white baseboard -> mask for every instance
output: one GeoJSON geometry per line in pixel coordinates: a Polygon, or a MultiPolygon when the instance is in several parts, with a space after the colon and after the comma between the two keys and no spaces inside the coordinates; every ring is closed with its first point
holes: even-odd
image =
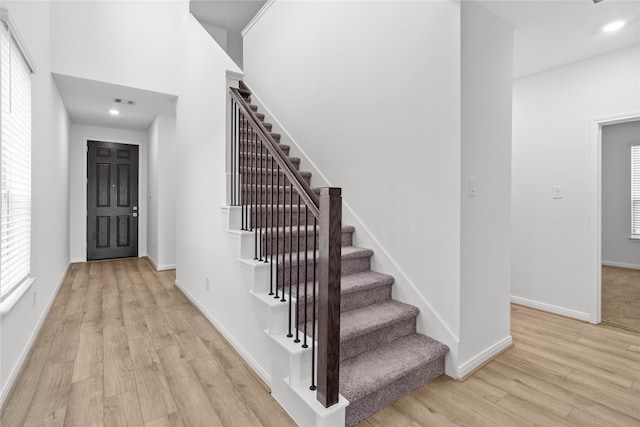
{"type": "Polygon", "coordinates": [[[38,321],[25,349],[19,359],[17,364],[9,376],[5,385],[0,394],[0,413],[4,408],[5,401],[15,384],[14,384],[24,365],[43,324],[49,312],[62,284],[63,284],[70,267],[72,263],[68,263],[58,283],[39,320],[38,321]]]}
{"type": "Polygon", "coordinates": [[[512,345],[512,337],[509,335],[476,355],[457,367],[457,379],[463,378],[471,373],[476,369],[502,351],[506,348],[512,345]]]}
{"type": "Polygon", "coordinates": [[[146,254],[146,259],[150,262],[155,269],[157,271],[161,271],[172,270],[176,269],[176,265],[174,264],[158,265],[154,259],[150,256],[146,254]]]}
{"type": "Polygon", "coordinates": [[[588,313],[581,312],[574,310],[545,303],[511,295],[511,302],[517,304],[533,308],[568,317],[573,318],[587,322],[591,319],[588,313]]]}
{"type": "Polygon", "coordinates": [[[618,267],[623,268],[640,270],[640,265],[636,264],[621,263],[617,262],[609,261],[604,261],[603,259],[602,264],[604,266],[618,267]]]}
{"type": "Polygon", "coordinates": [[[271,377],[253,358],[250,354],[233,336],[203,305],[199,303],[195,297],[176,279],[175,284],[183,293],[201,312],[215,327],[241,356],[244,360],[261,379],[269,386],[271,386],[271,377]]]}

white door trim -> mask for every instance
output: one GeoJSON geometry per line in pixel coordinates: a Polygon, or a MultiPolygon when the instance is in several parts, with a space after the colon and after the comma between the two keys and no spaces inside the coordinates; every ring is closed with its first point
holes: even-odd
{"type": "Polygon", "coordinates": [[[88,149],[88,141],[95,141],[139,146],[138,175],[138,199],[139,213],[138,236],[138,257],[143,257],[147,256],[147,248],[146,244],[147,236],[146,230],[147,224],[147,206],[146,201],[147,197],[146,178],[146,163],[142,158],[146,158],[145,145],[140,142],[125,140],[119,140],[111,138],[91,137],[83,137],[83,141],[82,148],[83,152],[82,159],[82,175],[84,182],[83,186],[82,203],[83,207],[82,214],[83,221],[80,225],[84,241],[83,258],[80,262],[87,262],[87,193],[88,161],[87,157],[88,149]]]}
{"type": "Polygon", "coordinates": [[[601,322],[601,290],[602,236],[601,232],[602,210],[601,200],[602,168],[602,126],[623,123],[640,120],[640,111],[592,119],[591,128],[591,157],[592,161],[591,170],[592,206],[591,236],[594,243],[594,249],[592,255],[592,262],[593,280],[590,285],[591,291],[591,303],[589,319],[590,323],[597,324],[601,322]]]}

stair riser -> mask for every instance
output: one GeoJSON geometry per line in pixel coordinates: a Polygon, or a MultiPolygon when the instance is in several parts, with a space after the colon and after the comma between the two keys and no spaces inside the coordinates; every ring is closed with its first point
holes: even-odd
{"type": "Polygon", "coordinates": [[[341,342],[340,351],[340,356],[341,360],[349,359],[372,349],[376,347],[390,342],[396,339],[416,332],[416,318],[415,316],[397,323],[367,334],[363,334],[347,341],[341,342]]]}
{"type": "MultiPolygon", "coordinates": [[[[296,267],[294,259],[294,266],[291,272],[291,284],[295,285],[299,282],[303,284],[314,279],[313,274],[313,259],[309,256],[307,266],[307,273],[305,277],[305,272],[304,257],[299,264],[299,269],[296,267]]],[[[357,258],[342,259],[341,270],[343,275],[370,270],[370,257],[361,257],[357,258]]],[[[288,258],[286,257],[286,263],[278,267],[278,283],[282,283],[282,278],[284,275],[284,280],[285,286],[288,286],[290,282],[290,269],[288,265],[288,258]]],[[[319,267],[316,263],[316,280],[318,280],[320,271],[319,267]]]]}
{"type": "MultiPolygon", "coordinates": [[[[354,292],[341,295],[341,312],[352,310],[391,299],[391,284],[388,285],[380,286],[373,289],[369,289],[359,292],[354,292]]],[[[313,306],[311,296],[312,293],[310,289],[307,292],[307,303],[298,305],[298,314],[302,319],[304,316],[304,309],[307,308],[307,318],[310,319],[313,311],[313,306]]],[[[316,315],[318,305],[316,297],[316,315]]]]}
{"type": "MultiPolygon", "coordinates": [[[[263,254],[271,253],[275,254],[277,253],[281,254],[290,252],[290,247],[292,252],[298,252],[298,244],[300,252],[313,249],[318,249],[319,245],[319,241],[318,232],[316,232],[315,247],[314,244],[314,236],[312,230],[306,233],[301,229],[299,242],[296,226],[293,230],[293,240],[291,234],[287,228],[285,232],[287,234],[283,236],[281,231],[278,236],[274,233],[269,233],[263,234],[262,239],[264,247],[263,254]]],[[[352,246],[352,232],[342,231],[341,246],[352,246]]]]}
{"type": "Polygon", "coordinates": [[[410,393],[436,378],[444,374],[445,362],[445,358],[442,357],[416,370],[410,372],[385,387],[358,400],[351,400],[346,412],[346,426],[351,427],[389,405],[396,400],[410,393]]]}

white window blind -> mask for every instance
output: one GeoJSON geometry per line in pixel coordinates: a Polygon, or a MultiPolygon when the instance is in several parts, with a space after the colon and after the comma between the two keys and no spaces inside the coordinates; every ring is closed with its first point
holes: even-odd
{"type": "Polygon", "coordinates": [[[23,51],[5,10],[1,10],[2,16],[0,27],[0,83],[1,111],[1,215],[0,238],[0,299],[4,299],[29,278],[30,268],[31,214],[31,83],[30,78],[31,68],[27,60],[28,56],[23,51]]]}
{"type": "Polygon", "coordinates": [[[640,145],[631,146],[631,231],[632,237],[636,237],[640,238],[640,145]]]}

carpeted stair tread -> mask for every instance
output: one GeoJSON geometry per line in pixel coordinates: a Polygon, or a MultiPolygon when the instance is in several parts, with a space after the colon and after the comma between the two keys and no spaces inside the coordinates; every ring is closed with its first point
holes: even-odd
{"type": "MultiPolygon", "coordinates": [[[[373,271],[365,271],[341,276],[341,295],[344,296],[353,293],[361,292],[374,289],[381,286],[385,286],[393,284],[394,278],[388,275],[373,271]]],[[[312,282],[306,283],[307,289],[307,295],[312,295],[312,282]]],[[[318,292],[318,281],[315,282],[316,292],[316,296],[318,292]]]]}
{"type": "Polygon", "coordinates": [[[415,318],[420,312],[416,307],[393,300],[389,300],[382,302],[341,313],[340,330],[341,342],[349,340],[356,337],[376,331],[411,318],[415,318]]]}
{"type": "Polygon", "coordinates": [[[340,391],[347,400],[354,401],[386,386],[396,380],[444,356],[448,350],[446,346],[424,335],[416,333],[401,338],[361,354],[353,358],[342,361],[340,368],[340,391]]]}
{"type": "MultiPolygon", "coordinates": [[[[359,258],[371,257],[374,252],[370,249],[351,246],[345,246],[341,248],[341,259],[344,260],[359,258]]],[[[291,261],[294,266],[298,262],[298,256],[301,262],[305,260],[305,251],[301,251],[299,254],[295,252],[291,253],[291,261]]],[[[289,265],[289,252],[283,256],[280,255],[282,268],[287,268],[289,265]]],[[[310,250],[306,251],[308,263],[312,263],[314,251],[310,250]]],[[[319,260],[319,251],[316,249],[316,260],[319,260]]]]}
{"type": "Polygon", "coordinates": [[[394,278],[391,276],[377,272],[371,271],[366,271],[364,272],[360,272],[347,275],[341,277],[341,294],[346,295],[351,293],[364,291],[373,289],[380,286],[390,285],[394,282],[394,278]]]}

